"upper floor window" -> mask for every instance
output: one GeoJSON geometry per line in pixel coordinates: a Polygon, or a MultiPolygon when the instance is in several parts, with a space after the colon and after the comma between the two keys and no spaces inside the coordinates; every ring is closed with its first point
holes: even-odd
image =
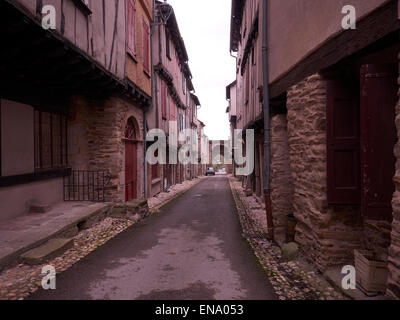
{"type": "Polygon", "coordinates": [[[170,112],[171,116],[171,120],[174,121],[175,119],[175,104],[172,98],[171,99],[171,104],[170,102],[171,107],[171,111],[170,112]]]}
{"type": "Polygon", "coordinates": [[[127,5],[127,13],[128,17],[127,26],[127,50],[130,55],[134,58],[136,59],[136,0],[128,0],[127,5]]]}
{"type": "Polygon", "coordinates": [[[187,95],[186,94],[186,78],[184,74],[182,72],[182,84],[183,94],[187,95]]]}
{"type": "Polygon", "coordinates": [[[182,131],[186,129],[186,119],[185,114],[180,114],[179,117],[179,130],[182,131]]]}
{"type": "Polygon", "coordinates": [[[150,28],[145,18],[143,18],[143,66],[144,72],[149,75],[150,75],[150,28]]]}

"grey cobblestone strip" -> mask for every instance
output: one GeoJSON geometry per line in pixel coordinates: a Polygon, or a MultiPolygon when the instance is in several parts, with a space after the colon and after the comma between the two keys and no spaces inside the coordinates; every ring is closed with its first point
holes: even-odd
{"type": "Polygon", "coordinates": [[[332,288],[322,276],[315,271],[310,271],[298,262],[281,262],[281,249],[267,238],[266,233],[257,221],[249,208],[242,199],[246,197],[239,181],[234,178],[230,177],[229,180],[232,192],[237,208],[237,210],[243,231],[243,237],[248,241],[252,248],[260,263],[264,269],[280,300],[345,300],[346,298],[339,292],[332,288]]]}

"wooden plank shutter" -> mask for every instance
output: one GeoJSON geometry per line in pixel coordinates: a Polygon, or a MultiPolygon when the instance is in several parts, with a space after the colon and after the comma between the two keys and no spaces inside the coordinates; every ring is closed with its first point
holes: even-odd
{"type": "Polygon", "coordinates": [[[175,120],[175,104],[172,98],[171,100],[171,120],[175,120]]]}
{"type": "Polygon", "coordinates": [[[394,147],[397,141],[397,132],[395,124],[395,108],[398,98],[397,93],[398,87],[397,83],[398,73],[397,64],[389,65],[364,65],[361,69],[361,131],[363,192],[362,197],[362,216],[368,219],[392,221],[392,208],[391,203],[395,187],[393,181],[395,173],[396,159],[394,155],[394,147]]]}
{"type": "Polygon", "coordinates": [[[161,100],[162,112],[162,116],[165,120],[167,116],[167,94],[166,85],[164,81],[162,81],[161,94],[161,100]]]}
{"type": "Polygon", "coordinates": [[[128,13],[127,34],[127,50],[130,55],[134,57],[136,57],[136,8],[136,0],[128,0],[128,9],[127,7],[128,13]]]}
{"type": "Polygon", "coordinates": [[[351,83],[343,78],[328,81],[327,93],[327,192],[329,205],[359,205],[361,202],[361,178],[360,155],[360,124],[358,95],[359,89],[351,83]]]}
{"type": "Polygon", "coordinates": [[[143,19],[143,65],[144,71],[149,74],[150,74],[150,32],[149,27],[145,19],[143,19]]]}

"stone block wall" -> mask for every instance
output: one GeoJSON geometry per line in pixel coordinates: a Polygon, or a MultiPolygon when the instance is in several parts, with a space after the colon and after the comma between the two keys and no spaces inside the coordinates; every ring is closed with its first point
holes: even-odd
{"type": "Polygon", "coordinates": [[[271,190],[272,209],[274,220],[275,234],[276,238],[281,238],[285,240],[287,215],[292,214],[293,212],[293,199],[294,189],[292,176],[290,168],[289,149],[287,126],[287,119],[286,115],[276,115],[271,118],[271,190]]]}
{"type": "MultiPolygon", "coordinates": [[[[143,112],[139,107],[119,97],[112,97],[106,100],[87,100],[80,97],[76,97],[71,105],[68,125],[69,131],[69,164],[73,170],[102,170],[109,171],[111,175],[111,179],[109,184],[106,188],[106,201],[111,202],[125,202],[125,146],[124,137],[126,124],[129,118],[133,117],[135,120],[137,139],[143,142],[143,112]]],[[[143,148],[143,143],[139,142],[137,147],[138,153],[137,163],[138,171],[138,182],[137,189],[139,198],[144,197],[144,170],[140,170],[143,166],[144,157],[143,148]]]]}
{"type": "Polygon", "coordinates": [[[306,255],[321,271],[325,270],[328,266],[352,262],[354,248],[359,248],[362,231],[358,208],[347,207],[338,209],[329,207],[327,201],[327,157],[326,106],[327,102],[326,91],[326,82],[320,75],[314,74],[291,88],[288,92],[287,103],[288,139],[289,143],[290,165],[294,185],[293,208],[294,214],[298,222],[296,232],[296,240],[301,246],[302,250],[306,255]]]}
{"type": "MultiPolygon", "coordinates": [[[[395,185],[395,192],[392,203],[393,209],[393,218],[391,236],[391,245],[389,251],[389,271],[388,288],[387,293],[391,295],[400,299],[400,143],[399,141],[395,147],[395,155],[397,159],[396,170],[394,179],[395,185]]],[[[399,88],[399,101],[396,107],[396,123],[398,134],[400,140],[400,76],[398,80],[399,88]]],[[[398,59],[400,60],[400,53],[398,59]]],[[[400,69],[400,63],[399,65],[399,71],[400,69]]]]}

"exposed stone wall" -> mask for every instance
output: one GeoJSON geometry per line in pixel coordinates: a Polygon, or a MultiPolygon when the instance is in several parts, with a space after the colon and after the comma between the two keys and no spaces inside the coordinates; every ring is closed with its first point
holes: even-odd
{"type": "Polygon", "coordinates": [[[271,192],[272,208],[276,237],[285,239],[286,229],[286,216],[293,213],[293,199],[294,189],[292,176],[290,167],[289,150],[287,127],[287,119],[286,115],[277,115],[271,118],[271,184],[272,194],[271,192]]]}
{"type": "MultiPolygon", "coordinates": [[[[106,200],[112,202],[123,202],[125,198],[125,146],[124,137],[127,120],[132,116],[135,120],[137,139],[143,141],[143,114],[141,109],[122,99],[117,97],[112,97],[104,101],[88,101],[82,98],[75,98],[70,110],[69,123],[69,163],[73,170],[103,170],[111,172],[111,179],[110,183],[106,188],[106,200]]],[[[143,181],[144,179],[144,170],[138,170],[137,184],[138,197],[144,197],[143,181]]],[[[140,142],[137,146],[138,153],[137,162],[138,169],[143,167],[143,142],[140,142]]]]}
{"type": "MultiPolygon", "coordinates": [[[[397,158],[396,171],[394,179],[395,185],[395,192],[392,203],[393,207],[393,218],[391,238],[391,245],[389,251],[389,271],[388,288],[387,293],[400,299],[400,143],[399,141],[395,147],[395,154],[397,158]]],[[[396,122],[399,139],[400,139],[400,76],[398,80],[399,86],[399,101],[396,107],[396,122]]],[[[400,53],[399,55],[399,61],[400,59],[400,53]]],[[[399,69],[400,71],[400,64],[399,69]]]]}
{"type": "Polygon", "coordinates": [[[353,258],[353,249],[359,247],[362,231],[358,210],[353,208],[330,208],[327,203],[327,185],[326,112],[326,83],[319,74],[311,76],[294,86],[288,91],[287,106],[288,132],[290,163],[294,185],[293,207],[295,216],[298,221],[296,232],[296,239],[305,253],[316,265],[321,270],[325,270],[328,266],[351,262],[353,258]]]}

